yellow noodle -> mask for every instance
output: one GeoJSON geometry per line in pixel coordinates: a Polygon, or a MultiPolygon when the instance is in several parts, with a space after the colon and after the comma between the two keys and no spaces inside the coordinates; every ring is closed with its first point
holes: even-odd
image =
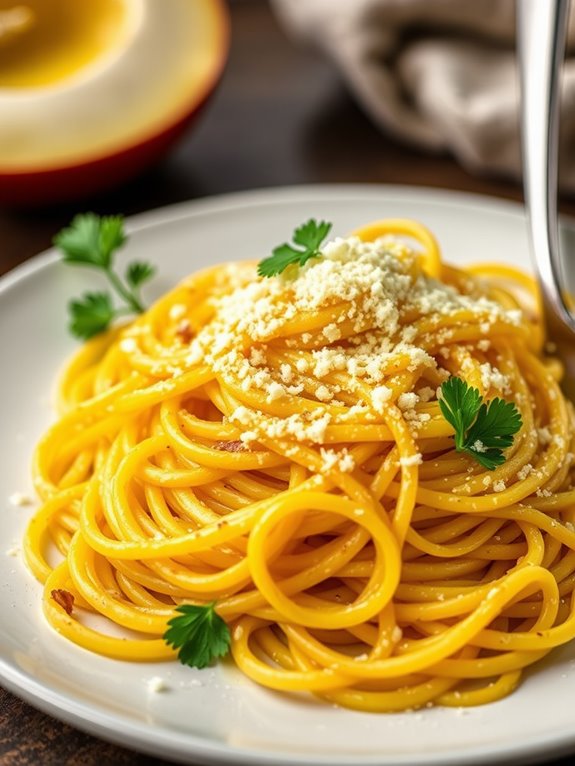
{"type": "Polygon", "coordinates": [[[525,668],[575,636],[575,489],[573,485],[574,412],[560,390],[561,362],[542,356],[545,343],[537,286],[531,278],[505,265],[484,263],[461,270],[443,263],[434,236],[416,221],[379,221],[355,232],[354,248],[370,242],[394,257],[403,279],[426,284],[433,304],[435,284],[444,284],[470,300],[449,311],[403,300],[393,307],[389,336],[384,323],[376,324],[370,284],[357,299],[341,293],[321,304],[289,313],[294,268],[276,281],[256,278],[254,264],[215,266],[187,279],[132,323],[89,341],[74,355],[61,380],[58,404],[60,418],[38,444],[33,465],[35,485],[44,504],[29,523],[23,547],[29,568],[44,585],[44,614],[60,634],[88,650],[124,660],[149,661],[176,658],[161,638],[177,604],[216,601],[219,614],[230,624],[234,662],[252,680],[283,693],[309,691],[330,702],[363,711],[390,712],[430,705],[483,705],[513,692],[525,668]],[[502,465],[490,472],[453,446],[453,431],[440,412],[435,390],[448,375],[458,375],[488,399],[498,395],[515,402],[524,422],[502,465]],[[252,303],[269,288],[275,313],[263,337],[241,328],[230,341],[220,325],[229,298],[256,285],[252,303]],[[359,373],[347,363],[360,344],[374,339],[393,349],[377,358],[377,369],[359,373]],[[212,332],[213,353],[198,354],[189,338],[212,332]],[[51,595],[59,589],[75,596],[71,615],[51,595]],[[231,365],[219,364],[219,342],[231,344],[231,365]],[[100,630],[83,621],[84,610],[101,616],[100,630]],[[354,306],[365,300],[369,310],[354,316],[354,306]],[[327,351],[332,365],[320,370],[327,351]]]}

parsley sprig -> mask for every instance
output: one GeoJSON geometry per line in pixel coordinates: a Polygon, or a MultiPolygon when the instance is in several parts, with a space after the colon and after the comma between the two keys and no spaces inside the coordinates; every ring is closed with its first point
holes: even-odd
{"type": "Polygon", "coordinates": [[[512,445],[514,435],[520,430],[522,423],[521,416],[514,403],[500,398],[495,398],[486,403],[476,388],[470,387],[462,378],[452,377],[442,384],[439,404],[442,414],[455,430],[455,447],[458,452],[465,452],[470,455],[489,471],[505,462],[504,449],[512,445]]]}
{"type": "Polygon", "coordinates": [[[150,263],[134,261],[129,264],[122,279],[114,268],[114,255],[127,243],[127,237],[124,231],[124,219],[120,216],[111,216],[101,217],[92,213],[86,213],[75,217],[69,227],[62,230],[54,239],[54,245],[63,253],[63,262],[91,267],[103,271],[114,290],[123,301],[123,306],[115,307],[110,294],[106,292],[87,292],[79,299],[72,300],[69,304],[69,330],[78,338],[87,339],[107,329],[115,318],[124,314],[141,313],[145,310],[140,295],[141,286],[152,277],[155,271],[150,263]]]}
{"type": "Polygon", "coordinates": [[[260,276],[270,277],[281,274],[291,263],[302,266],[310,259],[321,255],[319,248],[331,229],[332,224],[325,221],[318,222],[314,219],[310,219],[295,230],[292,239],[293,244],[285,243],[274,248],[271,256],[261,261],[258,265],[258,272],[260,276]]]}
{"type": "Polygon", "coordinates": [[[169,628],[164,634],[164,639],[168,645],[179,650],[178,657],[181,663],[192,667],[203,668],[208,665],[216,658],[225,656],[229,650],[231,639],[229,628],[225,622],[215,611],[215,601],[204,605],[180,605],[176,609],[179,614],[168,621],[169,628]]]}

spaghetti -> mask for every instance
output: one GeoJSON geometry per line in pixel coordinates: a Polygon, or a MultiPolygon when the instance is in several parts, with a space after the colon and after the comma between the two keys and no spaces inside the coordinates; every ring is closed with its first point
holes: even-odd
{"type": "Polygon", "coordinates": [[[533,280],[508,267],[489,265],[459,269],[442,263],[434,237],[418,223],[397,220],[378,222],[324,246],[321,256],[274,279],[257,278],[254,263],[220,265],[189,277],[133,323],[92,339],[73,358],[60,381],[59,419],[38,445],[34,463],[35,484],[44,504],[30,522],[25,541],[26,560],[35,576],[45,584],[44,611],[48,622],[65,637],[91,651],[126,660],[172,659],[176,654],[161,638],[177,604],[213,602],[232,630],[232,655],[239,669],[261,685],[287,692],[308,691],[339,705],[366,711],[398,711],[427,705],[477,705],[499,699],[517,687],[523,669],[575,636],[575,492],[573,488],[574,412],[559,388],[560,362],[543,356],[544,337],[533,280]],[[440,412],[436,389],[451,375],[458,375],[488,399],[499,395],[515,402],[524,423],[502,465],[491,472],[454,448],[452,429],[440,412]],[[125,637],[83,619],[92,611],[128,632],[125,637]],[[72,593],[76,609],[72,614],[50,595],[56,589],[72,593]],[[47,561],[51,543],[62,559],[53,569],[47,561]]]}

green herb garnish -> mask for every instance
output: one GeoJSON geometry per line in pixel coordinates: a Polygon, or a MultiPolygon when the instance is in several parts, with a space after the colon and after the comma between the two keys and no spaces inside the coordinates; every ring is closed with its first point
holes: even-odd
{"type": "Polygon", "coordinates": [[[115,253],[127,243],[127,237],[124,231],[124,219],[120,216],[101,217],[92,213],[87,213],[76,216],[69,227],[64,229],[54,238],[53,243],[62,253],[64,262],[99,269],[105,273],[117,294],[124,301],[124,305],[118,308],[114,306],[110,294],[105,292],[87,292],[79,299],[69,302],[70,330],[77,338],[87,339],[107,329],[116,317],[131,313],[142,313],[144,309],[139,292],[141,286],[153,276],[155,269],[147,262],[132,262],[128,266],[123,280],[114,269],[113,264],[115,253]]]}
{"type": "Polygon", "coordinates": [[[258,265],[258,272],[260,276],[270,277],[281,274],[291,263],[302,267],[310,259],[321,255],[319,248],[331,229],[332,224],[324,221],[317,222],[315,219],[311,219],[302,225],[295,229],[292,239],[293,244],[285,243],[273,249],[271,256],[261,261],[258,265]]]}
{"type": "Polygon", "coordinates": [[[469,387],[466,382],[457,377],[452,377],[441,385],[441,396],[439,403],[442,414],[455,430],[455,447],[457,452],[465,452],[473,457],[486,469],[492,470],[506,461],[502,449],[510,447],[513,442],[513,435],[518,432],[522,424],[521,416],[514,403],[498,398],[485,403],[477,388],[469,387]]]}
{"type": "Polygon", "coordinates": [[[203,668],[210,664],[213,659],[225,656],[229,650],[231,639],[229,628],[225,622],[215,611],[215,601],[204,605],[180,605],[176,609],[179,614],[168,621],[169,628],[164,635],[165,642],[174,648],[179,649],[178,656],[181,663],[192,667],[203,668]]]}

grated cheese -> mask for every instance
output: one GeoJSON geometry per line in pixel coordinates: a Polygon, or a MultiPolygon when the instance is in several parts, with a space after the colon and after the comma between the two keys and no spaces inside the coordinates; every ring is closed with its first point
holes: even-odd
{"type": "Polygon", "coordinates": [[[529,474],[533,471],[533,467],[531,463],[528,463],[519,470],[516,475],[518,480],[521,481],[525,480],[529,474]]]}
{"type": "Polygon", "coordinates": [[[371,401],[374,408],[377,412],[383,412],[385,408],[385,404],[388,402],[391,397],[392,393],[391,389],[384,385],[382,385],[375,388],[371,393],[371,401]]]}
{"type": "MultiPolygon", "coordinates": [[[[246,445],[264,438],[287,438],[321,444],[332,416],[320,404],[345,408],[375,422],[392,404],[393,390],[382,383],[394,366],[411,374],[433,369],[431,380],[448,378],[450,372],[438,366],[436,359],[419,344],[417,318],[425,318],[440,327],[443,318],[471,312],[487,331],[495,323],[516,324],[521,318],[517,311],[508,311],[487,298],[463,294],[453,287],[426,276],[419,256],[403,242],[388,236],[369,243],[354,237],[334,239],[323,247],[322,257],[309,260],[303,267],[288,270],[275,279],[259,278],[253,265],[228,266],[211,301],[215,315],[191,341],[183,367],[204,364],[233,389],[261,396],[261,410],[240,406],[230,415],[230,421],[241,426],[241,440],[246,445]],[[313,400],[313,406],[283,417],[265,413],[266,406],[304,393],[313,400]],[[350,392],[365,392],[365,384],[371,387],[370,399],[353,409],[348,403],[337,378],[341,371],[351,376],[350,392]],[[325,326],[317,328],[320,335],[297,331],[297,322],[303,313],[329,312],[325,326]],[[278,338],[284,343],[290,362],[282,362],[278,371],[267,343],[278,338]],[[339,344],[344,328],[355,327],[356,335],[339,344]]],[[[406,392],[398,395],[397,406],[413,431],[432,419],[428,412],[418,412],[418,406],[431,401],[438,395],[431,386],[422,386],[416,393],[406,392]]],[[[487,361],[481,368],[483,384],[505,391],[509,381],[487,361]]],[[[451,328],[441,328],[437,332],[441,356],[450,357],[451,328]]],[[[175,320],[182,317],[187,311],[185,307],[171,309],[175,320]]],[[[422,456],[410,456],[403,460],[418,461],[422,456]]],[[[486,351],[489,341],[478,341],[486,351]]],[[[350,455],[346,470],[353,470],[350,455]]]]}
{"type": "Polygon", "coordinates": [[[337,340],[341,337],[341,332],[335,323],[331,323],[324,328],[322,332],[324,336],[331,344],[337,340]]]}
{"type": "Polygon", "coordinates": [[[293,378],[293,370],[290,364],[281,364],[280,369],[280,375],[283,383],[288,385],[292,382],[293,378]]]}
{"type": "Polygon", "coordinates": [[[402,467],[407,467],[414,466],[422,464],[422,457],[421,453],[417,453],[412,455],[407,456],[403,456],[400,458],[399,463],[402,467]]]}
{"type": "Polygon", "coordinates": [[[420,389],[416,392],[419,399],[422,403],[426,403],[434,399],[436,395],[435,389],[427,386],[420,389]]]}
{"type": "Polygon", "coordinates": [[[307,359],[303,358],[298,359],[296,363],[296,368],[298,372],[302,374],[306,373],[309,368],[309,364],[307,360],[307,359]]]}
{"type": "Polygon", "coordinates": [[[409,393],[402,393],[398,398],[397,403],[399,408],[403,411],[413,409],[419,400],[417,394],[411,392],[409,393]]]}
{"type": "Polygon", "coordinates": [[[550,443],[552,439],[552,435],[548,427],[537,428],[538,439],[542,445],[546,445],[550,443]]]}
{"type": "Polygon", "coordinates": [[[270,403],[285,396],[286,392],[285,388],[280,384],[272,380],[267,387],[267,395],[266,399],[267,403],[270,403]]]}
{"type": "Polygon", "coordinates": [[[355,467],[355,462],[352,455],[348,451],[346,447],[340,452],[330,449],[320,448],[320,455],[322,459],[322,471],[326,473],[335,468],[343,473],[353,471],[355,467]]]}
{"type": "Polygon", "coordinates": [[[480,373],[483,387],[487,391],[494,388],[506,394],[511,393],[511,388],[509,378],[488,362],[480,365],[480,373]]]}

